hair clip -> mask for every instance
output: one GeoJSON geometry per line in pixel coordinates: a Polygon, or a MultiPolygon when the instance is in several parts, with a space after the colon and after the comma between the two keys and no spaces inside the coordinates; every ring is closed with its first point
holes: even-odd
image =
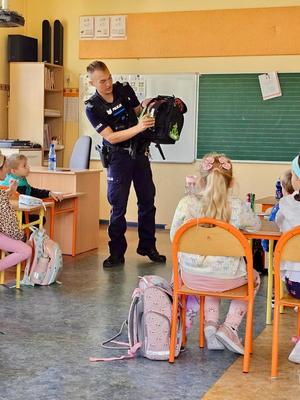
{"type": "Polygon", "coordinates": [[[202,168],[204,171],[208,171],[211,170],[215,161],[215,158],[213,157],[207,157],[202,160],[202,168]]]}
{"type": "Polygon", "coordinates": [[[231,168],[231,164],[229,160],[230,159],[228,159],[225,157],[219,157],[219,159],[218,159],[220,163],[222,168],[228,170],[232,169],[231,168]]]}

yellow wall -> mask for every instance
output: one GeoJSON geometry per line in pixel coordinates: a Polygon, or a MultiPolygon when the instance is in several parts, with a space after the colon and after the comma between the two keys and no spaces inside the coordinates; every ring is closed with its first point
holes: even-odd
{"type": "MultiPolygon", "coordinates": [[[[7,53],[7,34],[25,34],[25,27],[20,28],[0,28],[0,84],[8,84],[9,82],[8,70],[7,53]]],[[[7,111],[8,91],[0,89],[0,138],[7,138],[7,111]]],[[[26,17],[26,0],[13,0],[9,1],[10,10],[16,11],[26,17]]]]}
{"type": "MultiPolygon", "coordinates": [[[[89,61],[78,59],[79,15],[95,15],[108,14],[165,11],[178,11],[208,9],[299,6],[300,0],[201,0],[119,0],[102,2],[98,0],[52,0],[48,1],[32,0],[25,0],[27,9],[26,31],[28,35],[41,38],[41,23],[43,19],[48,19],[52,22],[58,17],[64,25],[64,52],[65,78],[70,77],[70,87],[78,87],[78,75],[84,71],[89,61]]],[[[182,59],[158,59],[105,60],[113,73],[124,72],[155,73],[198,72],[207,73],[212,72],[233,72],[299,71],[300,56],[278,56],[274,57],[217,57],[182,59]]],[[[193,164],[153,164],[153,172],[157,190],[157,223],[170,223],[176,205],[184,190],[184,176],[196,172],[197,163],[193,164]]],[[[239,192],[242,198],[248,192],[255,192],[258,197],[274,193],[274,181],[287,166],[283,165],[261,164],[235,164],[235,174],[239,183],[239,192]]],[[[108,219],[109,209],[106,199],[105,172],[101,179],[101,219],[108,219]]],[[[66,160],[78,133],[78,126],[66,124],[66,131],[67,143],[66,160]]],[[[136,221],[136,202],[135,195],[131,194],[127,215],[129,221],[136,221]]],[[[93,161],[92,166],[98,167],[99,163],[93,161]]]]}

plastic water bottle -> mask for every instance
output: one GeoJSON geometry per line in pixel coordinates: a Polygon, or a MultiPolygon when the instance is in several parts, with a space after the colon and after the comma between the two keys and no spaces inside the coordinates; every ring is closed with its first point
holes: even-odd
{"type": "Polygon", "coordinates": [[[283,198],[282,188],[280,180],[278,179],[276,183],[275,197],[277,201],[278,200],[279,201],[282,196],[283,198]]]}
{"type": "Polygon", "coordinates": [[[193,175],[188,175],[190,176],[186,176],[185,190],[185,194],[188,195],[193,195],[197,194],[197,190],[196,186],[197,182],[197,176],[193,175]]]}
{"type": "Polygon", "coordinates": [[[52,170],[55,171],[56,169],[56,156],[55,147],[53,143],[49,145],[50,146],[48,158],[48,170],[52,170]]]}

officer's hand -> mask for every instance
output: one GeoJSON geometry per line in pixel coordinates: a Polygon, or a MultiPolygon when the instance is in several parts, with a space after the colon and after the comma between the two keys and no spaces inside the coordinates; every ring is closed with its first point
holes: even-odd
{"type": "Polygon", "coordinates": [[[147,116],[149,115],[144,115],[139,121],[137,125],[139,132],[141,132],[145,130],[154,126],[155,124],[155,118],[151,117],[147,116]]]}

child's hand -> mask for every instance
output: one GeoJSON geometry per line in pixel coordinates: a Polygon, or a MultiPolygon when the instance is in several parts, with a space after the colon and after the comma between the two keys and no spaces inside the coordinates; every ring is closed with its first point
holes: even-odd
{"type": "Polygon", "coordinates": [[[63,198],[63,194],[59,193],[57,193],[50,191],[49,194],[49,196],[53,198],[56,201],[61,201],[63,198]]]}
{"type": "Polygon", "coordinates": [[[18,184],[17,180],[13,179],[12,178],[9,182],[9,192],[12,194],[16,192],[18,187],[18,184]]]}
{"type": "Polygon", "coordinates": [[[10,199],[14,199],[16,196],[18,185],[18,183],[15,179],[11,179],[9,182],[9,186],[7,190],[6,191],[8,194],[10,199]]]}

